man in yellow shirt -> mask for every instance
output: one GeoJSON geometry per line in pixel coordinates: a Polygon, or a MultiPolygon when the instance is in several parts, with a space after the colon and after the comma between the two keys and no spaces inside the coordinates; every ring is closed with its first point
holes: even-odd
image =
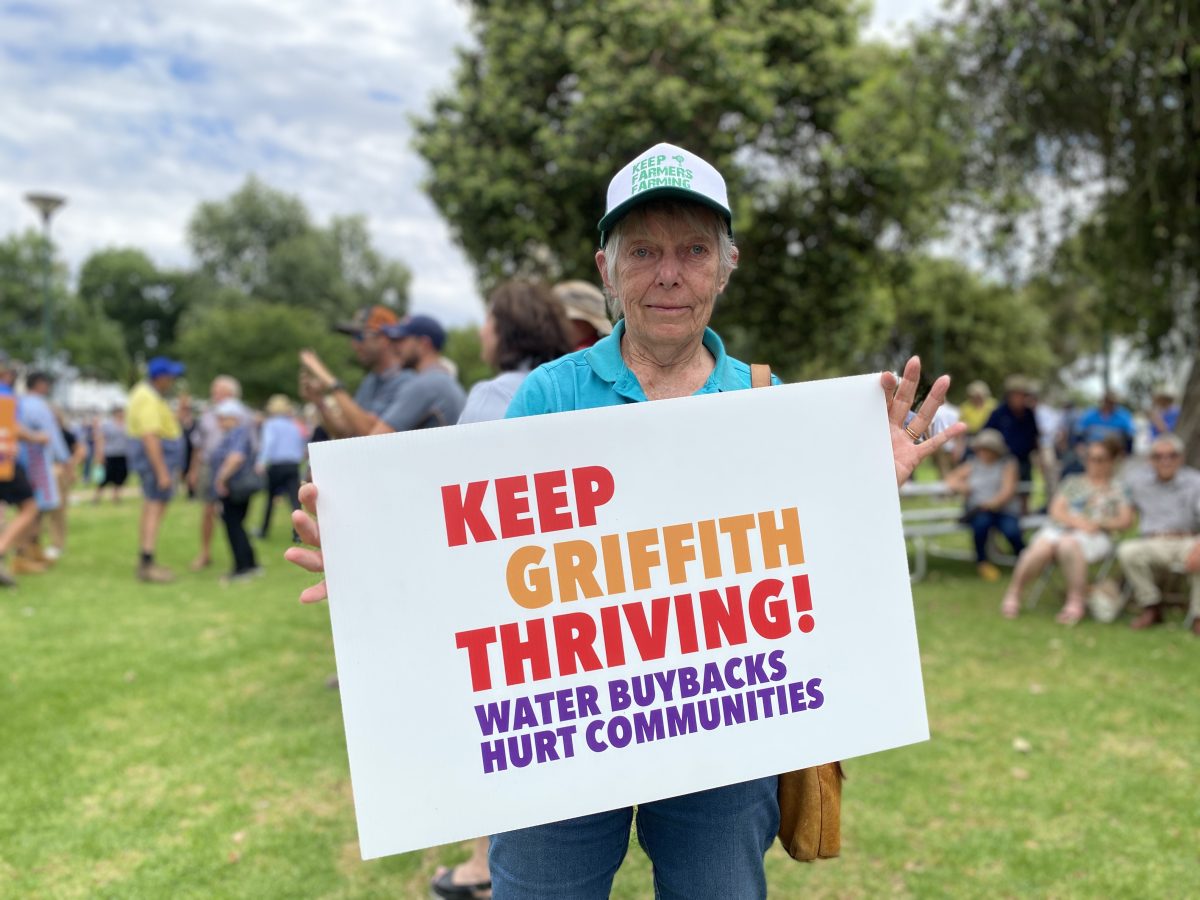
{"type": "Polygon", "coordinates": [[[160,527],[184,458],[184,438],[180,424],[167,403],[166,396],[185,369],[181,363],[164,357],[155,357],[147,364],[147,378],[132,389],[126,414],[127,430],[130,438],[129,453],[130,469],[139,475],[144,499],[139,531],[140,553],[137,575],[139,580],[152,583],[166,583],[173,580],[173,573],[167,568],[156,563],[154,557],[160,527]]]}

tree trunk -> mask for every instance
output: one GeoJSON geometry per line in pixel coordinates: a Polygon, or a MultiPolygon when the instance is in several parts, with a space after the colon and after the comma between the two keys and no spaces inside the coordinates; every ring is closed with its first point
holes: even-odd
{"type": "Polygon", "coordinates": [[[1185,454],[1188,465],[1200,469],[1200,354],[1193,358],[1193,360],[1181,403],[1181,413],[1175,430],[1186,446],[1185,454]]]}

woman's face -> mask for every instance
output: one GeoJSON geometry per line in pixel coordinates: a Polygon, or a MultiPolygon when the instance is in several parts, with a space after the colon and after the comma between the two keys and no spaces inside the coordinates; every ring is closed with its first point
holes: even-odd
{"type": "Polygon", "coordinates": [[[481,347],[480,356],[483,361],[490,366],[495,367],[496,354],[498,343],[495,320],[493,314],[489,312],[479,330],[479,335],[481,347]]]}
{"type": "Polygon", "coordinates": [[[619,299],[625,316],[627,335],[648,347],[677,347],[700,339],[711,317],[716,296],[724,286],[719,276],[718,244],[714,234],[699,231],[682,218],[655,212],[631,221],[622,235],[621,258],[616,261],[618,285],[609,284],[604,250],[596,255],[605,284],[619,299]]]}
{"type": "Polygon", "coordinates": [[[1090,476],[1097,478],[1111,478],[1114,460],[1107,450],[1102,445],[1092,444],[1087,447],[1085,458],[1086,464],[1086,473],[1090,476]]]}

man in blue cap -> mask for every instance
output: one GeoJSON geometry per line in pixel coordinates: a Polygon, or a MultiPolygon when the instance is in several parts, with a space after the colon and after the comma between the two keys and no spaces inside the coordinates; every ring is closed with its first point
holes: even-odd
{"type": "Polygon", "coordinates": [[[398,323],[382,327],[380,332],[390,339],[393,354],[409,377],[387,406],[377,413],[362,408],[328,369],[312,356],[306,362],[309,371],[323,392],[334,399],[344,417],[358,434],[381,434],[455,424],[465,404],[465,393],[454,376],[448,372],[440,355],[446,336],[443,326],[430,316],[414,315],[398,323]]]}
{"type": "Polygon", "coordinates": [[[465,403],[465,393],[454,376],[443,367],[440,352],[445,343],[446,335],[440,323],[428,315],[413,315],[397,324],[382,329],[392,342],[401,367],[416,374],[380,417],[382,421],[376,433],[412,430],[456,424],[465,403]]]}
{"type": "Polygon", "coordinates": [[[154,561],[157,539],[166,508],[173,495],[174,484],[182,468],[184,453],[184,439],[181,426],[166,399],[176,380],[186,370],[182,363],[165,357],[154,357],[147,363],[147,378],[135,386],[130,393],[126,419],[130,439],[129,452],[130,469],[138,474],[144,498],[139,531],[139,561],[136,573],[139,580],[151,583],[167,583],[174,579],[172,571],[154,561]]]}

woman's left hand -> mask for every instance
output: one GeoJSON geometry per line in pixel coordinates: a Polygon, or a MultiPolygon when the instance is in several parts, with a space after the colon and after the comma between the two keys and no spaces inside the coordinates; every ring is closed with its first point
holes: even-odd
{"type": "Polygon", "coordinates": [[[920,360],[914,356],[907,361],[900,381],[892,372],[882,372],[881,381],[887,400],[893,454],[898,486],[905,483],[922,460],[931,455],[948,441],[965,434],[966,424],[959,422],[919,444],[912,435],[921,435],[927,431],[937,410],[944,402],[950,383],[950,376],[944,375],[937,378],[912,421],[906,425],[905,421],[915,399],[920,375],[920,360]]]}

